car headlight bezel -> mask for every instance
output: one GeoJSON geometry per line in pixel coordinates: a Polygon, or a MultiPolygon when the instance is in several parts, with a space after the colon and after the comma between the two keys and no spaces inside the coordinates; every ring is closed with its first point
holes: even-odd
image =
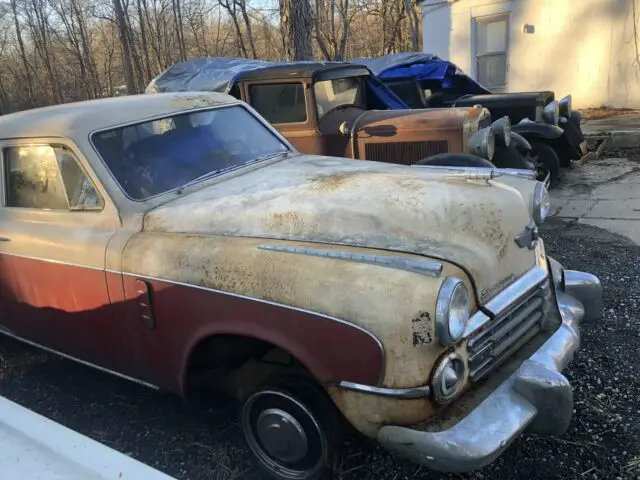
{"type": "Polygon", "coordinates": [[[495,137],[490,127],[486,127],[479,130],[471,136],[468,142],[468,149],[470,153],[492,161],[495,153],[495,137]]]}
{"type": "Polygon", "coordinates": [[[457,277],[447,277],[441,285],[437,298],[435,320],[436,334],[441,344],[446,345],[452,345],[458,342],[463,338],[470,316],[471,301],[469,291],[463,281],[457,277]]]}
{"type": "Polygon", "coordinates": [[[570,118],[572,114],[572,96],[569,94],[561,99],[559,102],[559,115],[564,116],[562,117],[570,118]]]}
{"type": "Polygon", "coordinates": [[[550,208],[550,197],[547,189],[543,182],[537,182],[534,190],[534,194],[532,210],[532,217],[535,223],[539,226],[543,224],[548,216],[550,208]]]}
{"type": "Polygon", "coordinates": [[[490,128],[496,139],[496,143],[500,145],[505,147],[509,147],[511,140],[511,122],[509,116],[505,116],[498,119],[491,124],[490,128]]]}
{"type": "Polygon", "coordinates": [[[546,123],[554,125],[558,125],[559,121],[560,114],[559,109],[559,104],[555,99],[546,105],[543,110],[542,115],[543,119],[546,123]]]}

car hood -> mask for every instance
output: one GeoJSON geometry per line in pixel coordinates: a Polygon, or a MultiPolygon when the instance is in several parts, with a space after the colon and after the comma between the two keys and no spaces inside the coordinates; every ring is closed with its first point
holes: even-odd
{"type": "Polygon", "coordinates": [[[476,287],[479,301],[485,302],[533,266],[536,258],[532,251],[517,246],[513,238],[530,222],[530,180],[504,176],[491,180],[472,180],[448,169],[411,167],[330,157],[298,156],[264,166],[221,176],[205,187],[155,208],[145,215],[143,231],[256,237],[260,238],[348,245],[419,254],[459,265],[468,272],[476,287]]]}

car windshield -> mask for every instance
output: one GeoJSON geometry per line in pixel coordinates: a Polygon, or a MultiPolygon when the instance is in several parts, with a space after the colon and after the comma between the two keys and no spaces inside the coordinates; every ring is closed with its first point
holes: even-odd
{"type": "Polygon", "coordinates": [[[92,137],[93,144],[111,172],[127,195],[134,200],[143,200],[173,190],[213,174],[234,169],[266,157],[288,152],[289,148],[256,117],[242,106],[231,106],[182,114],[95,133],[92,137]]]}
{"type": "Polygon", "coordinates": [[[345,106],[355,106],[361,108],[365,108],[364,90],[364,78],[357,76],[336,79],[317,81],[314,86],[318,116],[321,117],[329,111],[338,107],[345,106]]]}

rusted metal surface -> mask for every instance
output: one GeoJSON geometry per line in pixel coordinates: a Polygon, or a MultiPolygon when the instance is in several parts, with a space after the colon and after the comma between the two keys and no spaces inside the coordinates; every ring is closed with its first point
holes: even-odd
{"type": "Polygon", "coordinates": [[[286,160],[273,165],[266,171],[256,171],[219,183],[149,212],[145,221],[145,232],[197,232],[212,235],[230,235],[349,245],[415,253],[463,265],[472,277],[483,302],[496,293],[495,288],[508,277],[521,275],[534,264],[535,254],[519,248],[513,239],[529,221],[529,199],[513,187],[518,186],[526,191],[533,181],[514,177],[504,177],[488,182],[441,181],[447,169],[440,174],[437,169],[422,169],[323,157],[309,157],[286,160]]]}

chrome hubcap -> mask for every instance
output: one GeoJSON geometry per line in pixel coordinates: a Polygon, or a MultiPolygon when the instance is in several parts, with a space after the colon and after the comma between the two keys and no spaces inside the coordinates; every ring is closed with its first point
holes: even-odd
{"type": "Polygon", "coordinates": [[[298,462],[306,457],[308,450],[308,440],[303,428],[300,424],[293,416],[281,409],[273,408],[263,411],[259,416],[256,423],[256,430],[257,436],[260,442],[271,456],[283,462],[292,463],[298,462]]]}

